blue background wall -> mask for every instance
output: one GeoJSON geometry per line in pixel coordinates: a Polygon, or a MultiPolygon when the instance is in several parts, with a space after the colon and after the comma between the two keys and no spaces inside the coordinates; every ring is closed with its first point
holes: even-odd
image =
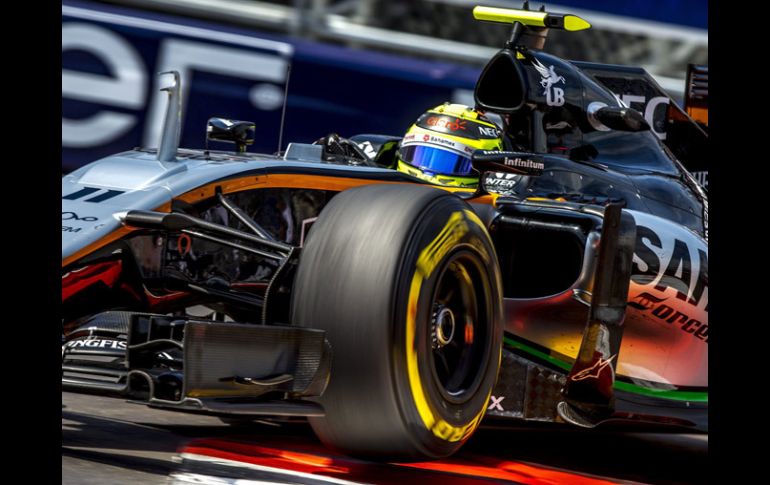
{"type": "MultiPolygon", "coordinates": [[[[185,104],[181,147],[203,148],[206,120],[212,116],[254,121],[257,125],[257,141],[249,151],[274,153],[277,149],[283,82],[260,78],[260,63],[283,62],[292,65],[283,146],[289,141],[310,142],[333,131],[345,136],[369,132],[399,135],[427,108],[471,93],[480,69],[322,44],[305,40],[116,7],[67,0],[63,4],[62,20],[63,34],[62,69],[64,86],[75,86],[62,92],[63,137],[62,166],[67,171],[117,151],[140,146],[157,146],[143,128],[151,119],[151,105],[166,106],[155,87],[156,73],[162,69],[159,51],[167,49],[165,61],[193,65],[182,82],[190,89],[185,104]],[[205,51],[208,47],[260,58],[253,60],[258,69],[235,75],[216,55],[189,51],[205,51]],[[93,74],[103,85],[123,76],[124,92],[133,92],[134,100],[123,99],[120,89],[83,92],[79,83],[64,83],[66,76],[78,76],[93,74]],[[241,39],[263,39],[288,44],[293,52],[287,56],[274,49],[249,47],[227,38],[234,33],[241,39]],[[124,133],[101,136],[99,129],[107,133],[120,117],[130,125],[124,133]],[[77,137],[63,127],[79,123],[94,127],[77,137]],[[102,44],[118,43],[125,52],[120,54],[93,45],[103,38],[102,44]],[[260,90],[267,98],[255,103],[252,97],[254,89],[260,90]],[[97,116],[108,119],[103,123],[96,124],[97,116]]],[[[212,144],[211,149],[231,149],[226,145],[212,144]]]]}

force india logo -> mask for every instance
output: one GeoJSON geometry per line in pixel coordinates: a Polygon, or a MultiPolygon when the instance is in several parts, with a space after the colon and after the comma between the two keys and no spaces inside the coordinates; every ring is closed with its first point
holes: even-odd
{"type": "Polygon", "coordinates": [[[106,349],[126,350],[126,342],[122,341],[107,339],[82,339],[71,341],[66,343],[65,346],[69,348],[88,348],[93,349],[98,348],[103,349],[108,348],[106,349]]]}
{"type": "Polygon", "coordinates": [[[628,306],[634,308],[643,312],[648,311],[652,316],[668,325],[677,326],[680,330],[693,335],[695,337],[702,340],[707,344],[708,342],[708,323],[700,321],[666,304],[667,298],[659,298],[649,293],[643,292],[634,297],[633,300],[628,302],[628,306]]]}
{"type": "Polygon", "coordinates": [[[532,65],[542,77],[540,84],[544,89],[543,93],[546,97],[546,104],[549,106],[562,106],[565,102],[564,90],[562,88],[553,86],[558,83],[566,84],[565,78],[557,74],[553,65],[547,68],[537,59],[533,57],[532,65]]]}

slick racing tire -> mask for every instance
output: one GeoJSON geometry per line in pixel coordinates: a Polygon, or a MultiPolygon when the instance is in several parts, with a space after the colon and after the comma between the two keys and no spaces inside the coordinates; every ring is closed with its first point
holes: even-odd
{"type": "Polygon", "coordinates": [[[293,324],[326,330],[333,354],[328,387],[319,399],[325,410],[324,418],[310,418],[311,427],[326,445],[351,454],[394,459],[432,459],[450,456],[470,437],[482,418],[499,370],[503,329],[501,283],[497,257],[486,228],[466,202],[443,190],[415,185],[370,185],[341,192],[330,201],[312,228],[300,259],[292,295],[291,316],[293,324]]]}

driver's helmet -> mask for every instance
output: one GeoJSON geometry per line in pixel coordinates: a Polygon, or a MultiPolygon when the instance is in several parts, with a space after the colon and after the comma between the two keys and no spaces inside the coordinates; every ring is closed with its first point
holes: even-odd
{"type": "Polygon", "coordinates": [[[478,173],[472,170],[471,157],[475,150],[503,150],[503,143],[500,129],[481,113],[466,105],[445,103],[422,114],[406,133],[400,144],[397,157],[397,170],[438,185],[472,187],[478,184],[478,173]]]}

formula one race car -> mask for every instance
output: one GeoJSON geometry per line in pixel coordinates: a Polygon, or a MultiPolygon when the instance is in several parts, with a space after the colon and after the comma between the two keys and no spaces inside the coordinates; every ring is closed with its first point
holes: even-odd
{"type": "Polygon", "coordinates": [[[305,416],[324,443],[351,453],[392,458],[435,458],[452,454],[469,438],[484,416],[592,427],[611,422],[635,422],[706,431],[708,419],[708,196],[684,165],[704,163],[708,131],[673,102],[667,103],[665,144],[650,131],[650,122],[622,102],[609,86],[622,84],[666,96],[648,74],[637,68],[568,62],[541,51],[548,29],[581,30],[590,26],[577,16],[535,11],[475,7],[476,19],[513,25],[510,39],[485,67],[474,90],[477,108],[501,116],[510,151],[475,151],[471,163],[484,177],[476,190],[435,186],[391,168],[399,139],[385,136],[327,137],[317,144],[293,143],[276,156],[245,153],[254,136],[253,123],[212,118],[207,138],[237,143],[237,152],[179,149],[180,89],[178,73],[166,73],[169,103],[160,148],[127,151],[92,163],[62,178],[62,381],[64,390],[120,395],[156,408],[232,417],[305,416]],[[507,196],[491,193],[497,173],[516,181],[507,196]]]}

